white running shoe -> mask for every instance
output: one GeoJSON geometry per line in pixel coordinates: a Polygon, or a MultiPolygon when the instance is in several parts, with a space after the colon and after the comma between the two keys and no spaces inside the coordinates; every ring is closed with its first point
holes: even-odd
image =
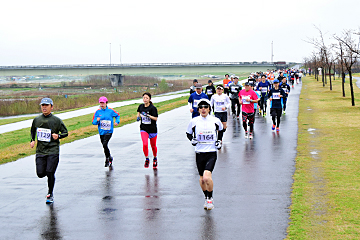
{"type": "Polygon", "coordinates": [[[207,199],[207,210],[212,210],[214,208],[213,199],[214,198],[209,198],[211,199],[207,199]]]}
{"type": "Polygon", "coordinates": [[[253,134],[251,133],[249,133],[249,139],[253,139],[253,134]]]}
{"type": "Polygon", "coordinates": [[[205,197],[204,209],[207,210],[208,204],[207,203],[208,199],[206,198],[205,197]]]}
{"type": "Polygon", "coordinates": [[[246,140],[248,137],[248,132],[246,130],[245,135],[246,140]]]}

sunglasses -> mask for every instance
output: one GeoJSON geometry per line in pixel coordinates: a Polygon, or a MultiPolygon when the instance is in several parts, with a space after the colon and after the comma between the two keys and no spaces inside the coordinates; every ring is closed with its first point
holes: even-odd
{"type": "Polygon", "coordinates": [[[201,109],[203,108],[208,109],[209,107],[209,105],[199,105],[198,108],[201,109]]]}

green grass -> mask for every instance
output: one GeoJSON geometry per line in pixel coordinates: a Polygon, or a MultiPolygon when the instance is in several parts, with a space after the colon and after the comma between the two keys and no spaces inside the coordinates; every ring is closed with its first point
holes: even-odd
{"type": "MultiPolygon", "coordinates": [[[[30,155],[35,154],[35,149],[31,149],[29,146],[30,140],[30,128],[29,128],[19,130],[1,134],[0,143],[0,156],[1,154],[0,164],[17,160],[18,159],[30,155]]],[[[66,125],[69,132],[69,136],[61,140],[61,144],[67,143],[94,135],[98,134],[97,126],[92,125],[92,121],[93,113],[90,114],[65,120],[64,123],[66,125]]],[[[136,121],[136,117],[138,104],[134,104],[114,109],[120,113],[121,121],[119,127],[136,121]]],[[[186,96],[154,104],[158,109],[159,114],[187,104],[188,95],[186,96]]]]}
{"type": "MultiPolygon", "coordinates": [[[[317,81],[312,77],[305,77],[303,81],[303,85],[299,104],[298,129],[298,141],[296,163],[296,170],[294,176],[291,211],[287,239],[360,239],[360,222],[359,218],[360,212],[360,165],[358,159],[360,152],[359,145],[360,127],[360,120],[359,116],[360,110],[359,106],[351,107],[349,83],[346,83],[346,97],[342,98],[341,81],[337,80],[333,81],[333,91],[329,91],[329,86],[322,87],[322,83],[317,81]],[[308,128],[316,128],[311,135],[308,128]],[[309,154],[314,151],[318,151],[317,155],[309,154]]],[[[360,106],[360,90],[354,85],[355,97],[355,104],[360,106]]]]}

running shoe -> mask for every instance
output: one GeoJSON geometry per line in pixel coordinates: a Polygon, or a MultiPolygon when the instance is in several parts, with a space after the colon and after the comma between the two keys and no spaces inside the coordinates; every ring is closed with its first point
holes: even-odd
{"type": "Polygon", "coordinates": [[[149,158],[146,158],[144,166],[146,168],[150,167],[149,166],[149,158]]]}
{"type": "Polygon", "coordinates": [[[214,208],[213,199],[214,198],[209,198],[211,199],[207,199],[207,210],[212,210],[214,208]]]}
{"type": "Polygon", "coordinates": [[[112,155],[111,157],[110,155],[109,162],[109,167],[112,167],[113,159],[112,155]]]}
{"type": "Polygon", "coordinates": [[[234,113],[233,115],[233,119],[236,119],[236,115],[234,113]]]}
{"type": "Polygon", "coordinates": [[[248,138],[248,133],[249,132],[245,131],[245,138],[248,138]]]}
{"type": "Polygon", "coordinates": [[[108,167],[109,165],[109,158],[106,158],[105,163],[105,167],[108,167]]]}
{"type": "Polygon", "coordinates": [[[236,120],[239,120],[239,116],[235,117],[238,119],[236,120]]]}
{"type": "Polygon", "coordinates": [[[278,128],[277,126],[276,131],[279,132],[279,127],[278,128]]]}
{"type": "Polygon", "coordinates": [[[156,156],[153,160],[153,169],[157,169],[158,161],[157,163],[157,158],[156,156]]]}
{"type": "Polygon", "coordinates": [[[48,194],[46,197],[46,204],[50,204],[54,202],[54,199],[53,194],[48,194]]]}
{"type": "Polygon", "coordinates": [[[285,110],[284,109],[283,114],[286,114],[285,110]]]}
{"type": "Polygon", "coordinates": [[[274,131],[276,126],[274,125],[272,125],[272,130],[274,131]]]}
{"type": "Polygon", "coordinates": [[[208,200],[209,199],[205,198],[204,209],[207,210],[208,204],[207,202],[208,200]]]}
{"type": "Polygon", "coordinates": [[[253,134],[251,133],[249,133],[249,139],[253,139],[253,134]]]}

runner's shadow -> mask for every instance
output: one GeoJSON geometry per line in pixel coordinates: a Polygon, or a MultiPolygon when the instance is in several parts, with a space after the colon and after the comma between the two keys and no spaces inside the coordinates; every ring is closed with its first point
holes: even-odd
{"type": "Polygon", "coordinates": [[[57,216],[57,211],[55,207],[54,208],[54,203],[50,205],[49,206],[49,215],[44,218],[43,221],[43,226],[42,230],[41,235],[40,234],[41,239],[51,239],[55,240],[62,239],[61,232],[58,225],[57,216]]]}
{"type": "Polygon", "coordinates": [[[217,239],[216,234],[216,230],[215,226],[211,212],[214,210],[209,211],[205,210],[206,212],[204,217],[203,215],[203,218],[201,230],[201,239],[208,240],[213,240],[217,239]]]}
{"type": "Polygon", "coordinates": [[[145,175],[145,204],[144,208],[145,212],[145,218],[148,222],[149,221],[156,219],[157,215],[160,210],[160,202],[158,192],[159,188],[158,175],[158,170],[154,168],[154,176],[152,182],[149,175],[145,175]]]}

